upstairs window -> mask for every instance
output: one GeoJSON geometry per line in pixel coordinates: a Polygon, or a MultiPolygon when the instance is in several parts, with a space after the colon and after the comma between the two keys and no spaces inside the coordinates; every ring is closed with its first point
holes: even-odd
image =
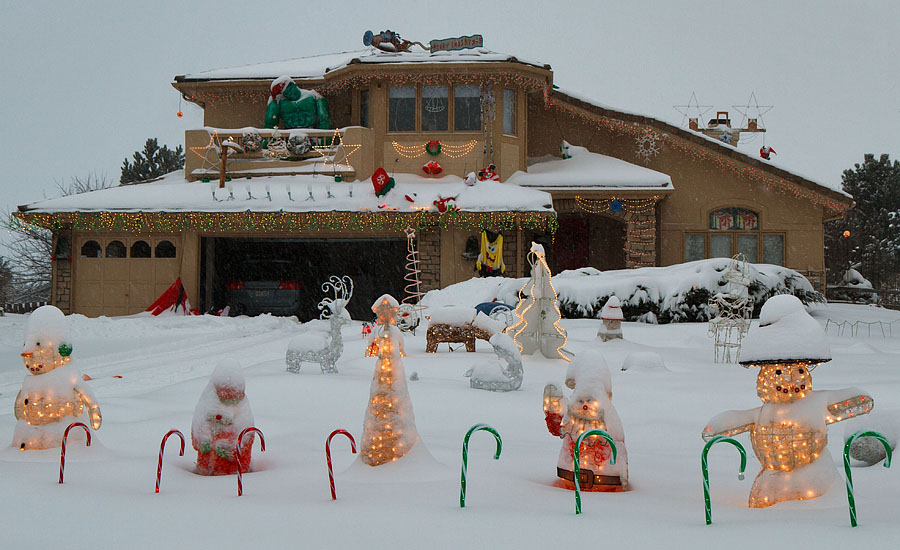
{"type": "Polygon", "coordinates": [[[481,92],[479,86],[454,86],[454,129],[457,131],[481,131],[481,92]]]}
{"type": "Polygon", "coordinates": [[[505,88],[503,94],[503,134],[510,135],[516,135],[516,89],[505,88]]]}
{"type": "Polygon", "coordinates": [[[371,128],[369,120],[369,90],[360,90],[360,125],[367,128],[371,128]]]}
{"type": "Polygon", "coordinates": [[[394,132],[411,131],[415,131],[416,127],[416,89],[412,86],[391,86],[389,90],[389,131],[394,132]]]}
{"type": "Polygon", "coordinates": [[[422,128],[422,132],[441,131],[447,131],[449,122],[449,113],[448,86],[424,86],[422,89],[422,106],[421,110],[422,128]]]}

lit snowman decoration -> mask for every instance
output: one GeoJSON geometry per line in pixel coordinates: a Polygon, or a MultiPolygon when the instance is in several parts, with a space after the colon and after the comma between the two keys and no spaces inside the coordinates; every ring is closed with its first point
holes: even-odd
{"type": "Polygon", "coordinates": [[[22,356],[25,366],[29,371],[15,400],[14,413],[17,420],[12,446],[21,450],[47,449],[60,446],[63,432],[70,423],[81,421],[88,424],[95,430],[101,426],[101,417],[99,405],[91,392],[84,384],[77,369],[70,362],[72,346],[67,333],[65,315],[55,306],[43,306],[34,311],[27,320],[22,356]]]}
{"type": "Polygon", "coordinates": [[[757,393],[763,404],[755,409],[723,412],[711,419],[701,435],[705,441],[719,435],[731,436],[749,431],[753,449],[762,467],[754,482],[749,499],[749,507],[762,508],[784,501],[812,499],[826,493],[835,479],[835,466],[827,448],[827,425],[870,412],[874,406],[872,398],[856,388],[824,391],[812,391],[811,370],[820,364],[831,360],[831,353],[821,326],[806,311],[799,299],[790,295],[779,295],[769,299],[761,310],[759,327],[750,331],[741,348],[741,365],[760,367],[757,382],[757,393]]]}

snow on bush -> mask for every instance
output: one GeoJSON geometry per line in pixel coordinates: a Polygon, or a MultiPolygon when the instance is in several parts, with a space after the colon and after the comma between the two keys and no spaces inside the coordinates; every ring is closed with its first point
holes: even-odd
{"type": "MultiPolygon", "coordinates": [[[[706,306],[710,296],[724,291],[726,282],[722,277],[729,264],[730,258],[714,258],[669,266],[605,271],[589,268],[564,271],[552,277],[552,282],[558,294],[561,313],[564,318],[600,318],[602,309],[611,296],[618,297],[626,321],[636,321],[666,323],[675,322],[708,322],[706,306]]],[[[470,279],[442,289],[428,292],[422,301],[423,305],[433,308],[449,305],[460,306],[472,306],[495,299],[510,304],[518,303],[517,294],[527,280],[493,277],[470,279]]],[[[805,304],[825,301],[824,296],[815,290],[806,278],[797,271],[780,266],[767,264],[749,264],[749,275],[752,281],[748,291],[755,304],[754,315],[758,315],[760,308],[769,297],[780,294],[793,294],[805,304]]]]}

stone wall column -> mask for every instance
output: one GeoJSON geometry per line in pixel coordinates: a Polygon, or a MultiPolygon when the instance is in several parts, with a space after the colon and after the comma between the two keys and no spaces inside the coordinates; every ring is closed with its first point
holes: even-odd
{"type": "Polygon", "coordinates": [[[64,314],[72,314],[73,268],[73,232],[71,228],[63,228],[53,234],[53,247],[54,253],[52,262],[52,277],[50,303],[59,308],[64,314]]]}
{"type": "Polygon", "coordinates": [[[655,208],[647,212],[637,213],[625,213],[626,222],[625,253],[626,268],[634,268],[652,266],[656,266],[657,256],[657,229],[655,208]]]}
{"type": "Polygon", "coordinates": [[[420,275],[421,287],[422,292],[426,292],[440,288],[441,266],[441,238],[440,231],[435,230],[429,231],[423,231],[421,230],[417,232],[416,243],[420,262],[419,267],[421,271],[420,275]]]}

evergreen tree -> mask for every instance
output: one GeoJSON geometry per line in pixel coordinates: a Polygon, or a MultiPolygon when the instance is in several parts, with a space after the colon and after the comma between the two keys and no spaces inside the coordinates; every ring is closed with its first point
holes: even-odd
{"type": "Polygon", "coordinates": [[[826,265],[829,270],[829,280],[837,284],[844,271],[852,266],[873,283],[874,288],[897,288],[900,284],[900,161],[891,162],[888,154],[883,154],[876,160],[873,154],[866,154],[862,164],[855,164],[854,170],[845,170],[842,179],[843,190],[852,195],[856,204],[847,214],[844,219],[828,222],[825,229],[826,265]]]}
{"type": "Polygon", "coordinates": [[[185,163],[183,149],[179,144],[174,151],[163,145],[160,149],[156,138],[148,138],[142,151],[136,151],[133,155],[134,162],[129,162],[127,157],[122,164],[120,182],[122,184],[147,180],[159,177],[173,171],[183,168],[185,163]]]}
{"type": "Polygon", "coordinates": [[[0,257],[0,304],[10,301],[11,294],[12,272],[11,266],[6,258],[0,257]]]}

